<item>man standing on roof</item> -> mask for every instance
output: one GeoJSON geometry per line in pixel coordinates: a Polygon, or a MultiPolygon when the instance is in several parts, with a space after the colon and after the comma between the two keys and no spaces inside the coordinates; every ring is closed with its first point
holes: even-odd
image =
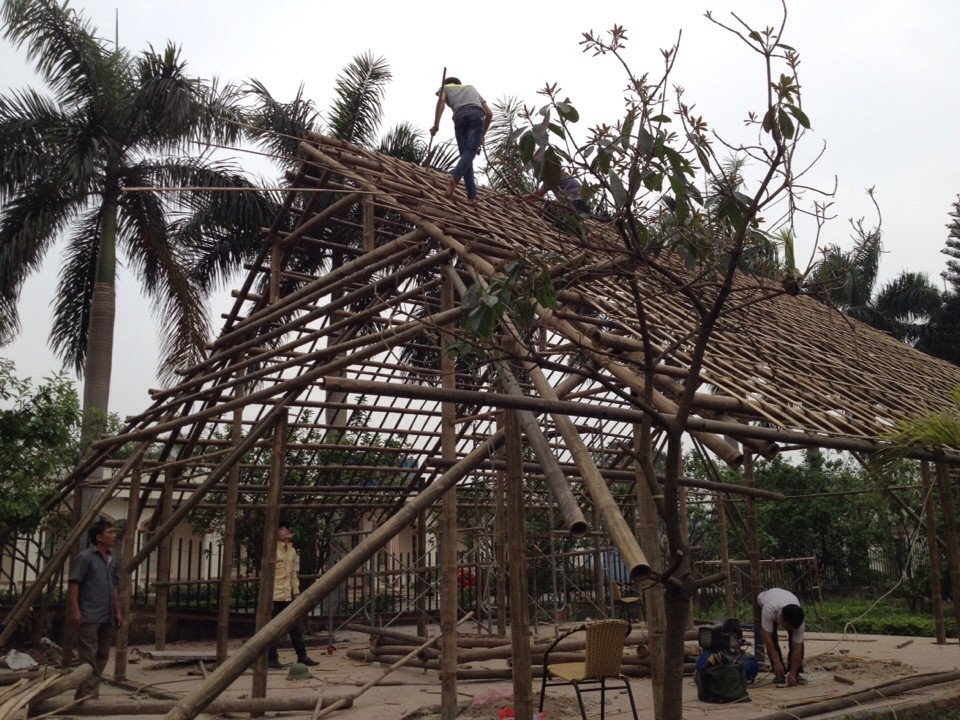
{"type": "Polygon", "coordinates": [[[801,675],[804,652],[804,614],[797,597],[788,591],[780,588],[772,588],[759,594],[757,600],[761,616],[761,636],[769,659],[774,672],[776,684],[794,686],[806,683],[801,675]],[[777,628],[780,623],[786,629],[788,644],[788,663],[784,665],[782,653],[777,636],[777,628]]]}
{"type": "MultiPolygon", "coordinates": [[[[542,199],[551,188],[557,199],[567,204],[579,213],[590,215],[591,210],[588,204],[581,197],[581,181],[566,172],[562,167],[557,169],[557,182],[555,187],[550,188],[546,181],[542,180],[536,190],[520,196],[523,200],[531,200],[542,199]]],[[[540,170],[539,176],[543,174],[542,170],[546,155],[542,150],[533,155],[532,162],[533,166],[536,170],[540,170]]]]}
{"type": "Polygon", "coordinates": [[[438,132],[440,119],[446,104],[452,109],[456,139],[460,153],[460,159],[452,172],[452,176],[444,193],[444,198],[451,198],[461,177],[464,181],[468,202],[476,202],[477,193],[473,168],[473,160],[479,152],[486,132],[492,120],[493,113],[474,86],[462,84],[457,77],[447,77],[439,91],[434,124],[430,131],[432,137],[438,132]]]}

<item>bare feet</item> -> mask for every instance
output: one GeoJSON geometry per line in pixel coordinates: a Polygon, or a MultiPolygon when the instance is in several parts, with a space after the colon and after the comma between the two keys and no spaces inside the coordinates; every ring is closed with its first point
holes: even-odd
{"type": "Polygon", "coordinates": [[[457,185],[457,181],[455,178],[451,177],[448,183],[447,187],[444,192],[443,197],[448,199],[453,197],[457,185]]]}
{"type": "Polygon", "coordinates": [[[467,203],[473,205],[477,203],[477,198],[475,197],[468,197],[467,199],[467,203]]]}

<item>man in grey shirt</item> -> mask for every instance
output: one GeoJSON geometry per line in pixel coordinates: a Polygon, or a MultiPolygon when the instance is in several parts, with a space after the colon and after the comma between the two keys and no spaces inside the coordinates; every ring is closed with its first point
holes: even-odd
{"type": "Polygon", "coordinates": [[[477,193],[473,168],[474,157],[479,153],[486,132],[492,120],[492,112],[480,94],[473,86],[462,84],[457,77],[447,77],[439,91],[434,124],[430,130],[431,137],[438,132],[440,119],[445,106],[449,106],[453,111],[454,129],[460,155],[460,159],[452,172],[452,176],[444,193],[444,198],[451,198],[461,177],[464,181],[468,202],[476,202],[477,193]]]}
{"type": "Polygon", "coordinates": [[[77,687],[75,698],[79,699],[88,696],[98,697],[102,674],[108,661],[116,627],[120,626],[122,620],[117,593],[119,578],[118,563],[112,551],[117,539],[116,531],[108,520],[100,520],[91,527],[88,533],[90,545],[73,559],[70,570],[67,603],[68,620],[77,625],[77,642],[80,661],[91,665],[95,672],[89,679],[77,687]]]}

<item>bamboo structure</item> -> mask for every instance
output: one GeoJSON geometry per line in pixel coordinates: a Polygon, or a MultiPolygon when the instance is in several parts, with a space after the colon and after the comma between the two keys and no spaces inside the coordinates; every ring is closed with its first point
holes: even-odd
{"type": "MultiPolygon", "coordinates": [[[[626,254],[614,229],[597,218],[586,220],[586,242],[576,241],[535,204],[483,190],[476,204],[441,197],[449,176],[312,133],[301,144],[304,160],[264,240],[206,357],[180,369],[177,385],[153,392],[149,405],[114,436],[100,438],[65,486],[108,465],[112,471],[99,484],[100,494],[67,540],[76,540],[109,499],[130,489],[140,472],[144,488],[163,488],[168,493],[154,533],[123,563],[126,572],[144,562],[193,512],[225,505],[229,516],[270,506],[273,525],[279,509],[322,513],[333,530],[351,532],[366,520],[375,528],[211,674],[198,689],[166,710],[168,718],[194,718],[301,617],[326,599],[348,576],[403,530],[436,518],[446,495],[445,543],[452,543],[467,491],[490,495],[505,468],[511,493],[522,492],[522,513],[547,512],[548,487],[564,518],[557,534],[604,533],[616,546],[633,580],[652,581],[663,564],[649,545],[662,495],[651,458],[659,432],[675,423],[696,324],[687,296],[626,254]],[[503,314],[491,340],[477,334],[485,310],[515,283],[524,288],[549,275],[558,307],[533,303],[526,319],[503,314]],[[497,455],[507,438],[495,424],[507,409],[515,413],[521,447],[497,455]],[[640,505],[641,533],[624,515],[624,507],[640,505]],[[133,452],[125,462],[110,457],[128,444],[133,452]],[[644,300],[644,322],[639,320],[634,284],[644,300]],[[647,350],[658,358],[653,364],[640,359],[647,350]]],[[[701,382],[683,430],[725,463],[739,465],[747,454],[776,452],[778,446],[833,448],[868,453],[884,446],[883,437],[898,420],[949,409],[950,390],[960,384],[960,368],[926,356],[801,294],[790,295],[760,278],[740,276],[702,362],[701,382]]],[[[69,549],[54,554],[5,621],[0,641],[4,645],[42,587],[64,563],[69,549]]],[[[444,687],[445,708],[456,688],[454,613],[444,614],[444,687]]],[[[494,496],[482,521],[507,544],[518,542],[518,518],[508,526],[494,496]]],[[[914,453],[945,465],[960,463],[959,448],[914,453]]],[[[765,493],[745,485],[712,484],[712,492],[743,492],[752,502],[765,493]]],[[[505,603],[520,618],[519,597],[508,600],[498,582],[498,627],[505,603]]],[[[456,595],[449,561],[442,596],[456,595]]],[[[709,282],[698,282],[686,292],[712,293],[709,282]]],[[[689,272],[677,261],[676,277],[689,272]]],[[[647,588],[648,602],[661,593],[647,588]]]]}

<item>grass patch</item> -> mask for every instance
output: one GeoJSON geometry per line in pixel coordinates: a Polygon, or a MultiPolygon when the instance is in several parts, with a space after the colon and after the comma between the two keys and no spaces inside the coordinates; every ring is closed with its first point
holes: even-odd
{"type": "MultiPolygon", "coordinates": [[[[900,635],[927,637],[935,637],[935,626],[933,617],[926,613],[911,612],[904,603],[888,598],[872,609],[873,600],[867,597],[824,600],[825,631],[839,633],[844,631],[865,634],[900,635]]],[[[951,606],[945,602],[944,613],[948,636],[956,636],[956,625],[951,606]]]]}

